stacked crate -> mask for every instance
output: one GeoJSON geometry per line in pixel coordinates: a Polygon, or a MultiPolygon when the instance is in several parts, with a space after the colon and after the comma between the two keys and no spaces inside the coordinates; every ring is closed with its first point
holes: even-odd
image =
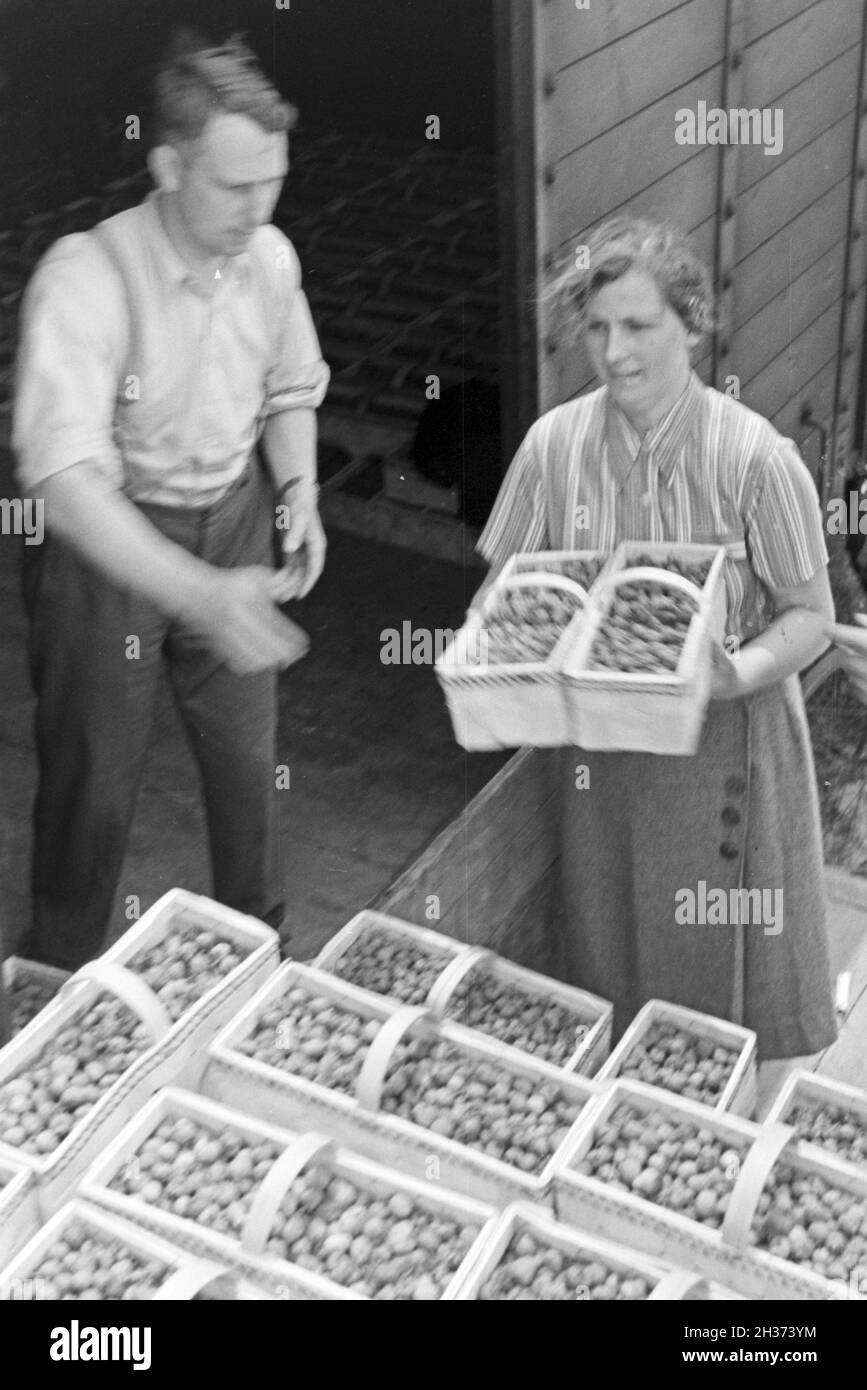
{"type": "MultiPolygon", "coordinates": [[[[332,383],[321,416],[322,440],[343,445],[354,438],[346,423],[364,419],[367,445],[380,439],[385,449],[408,444],[425,401],[425,376],[436,372],[444,388],[473,377],[495,382],[498,378],[498,267],[495,216],[495,161],[481,154],[440,150],[432,144],[306,129],[293,136],[292,168],[273,220],[293,240],[302,265],[305,286],[325,356],[332,369],[332,383]]],[[[88,228],[138,202],[150,186],[145,171],[116,179],[95,193],[21,217],[14,227],[0,233],[0,411],[8,414],[19,299],[37,260],[58,237],[88,228]]],[[[51,188],[12,199],[8,206],[44,205],[51,188]]]]}
{"type": "MultiPolygon", "coordinates": [[[[863,1299],[860,1251],[867,1236],[866,1095],[800,1074],[787,1085],[768,1124],[754,1124],[755,1037],[750,1031],[662,1001],[650,1001],[610,1053],[611,1006],[605,1001],[523,968],[487,950],[373,911],[361,912],[326,946],[314,965],[279,964],[272,932],[217,905],[174,890],[96,963],[66,983],[0,1056],[0,1298],[92,1297],[608,1301],[750,1298],[863,1299]],[[128,1002],[154,1036],[123,1077],[76,1119],[67,1139],[44,1155],[13,1137],[30,1111],[20,1100],[34,1057],[108,988],[128,1002]],[[202,978],[197,998],[175,993],[178,961],[212,946],[213,935],[244,949],[215,987],[202,978]]],[[[69,1097],[65,1076],[51,1095],[69,1097]]]]}

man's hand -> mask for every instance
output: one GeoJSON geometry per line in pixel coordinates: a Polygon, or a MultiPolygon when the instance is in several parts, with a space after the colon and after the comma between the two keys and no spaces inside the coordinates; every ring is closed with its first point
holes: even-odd
{"type": "Polygon", "coordinates": [[[827,627],[827,635],[839,649],[841,665],[863,700],[867,703],[867,616],[860,614],[855,616],[856,627],[834,624],[827,627]]]}
{"type": "Polygon", "coordinates": [[[276,601],[282,603],[292,598],[303,598],[312,588],[320,576],[324,566],[327,543],[318,510],[318,489],[315,483],[305,479],[299,481],[288,494],[286,502],[289,508],[289,528],[284,534],[282,545],[284,565],[276,577],[280,581],[275,593],[276,601]]]}
{"type": "Polygon", "coordinates": [[[196,587],[180,618],[183,627],[204,640],[212,651],[236,674],[247,674],[290,665],[305,655],[310,646],[308,634],[278,611],[280,576],[263,566],[223,569],[214,567],[196,587]]]}
{"type": "Polygon", "coordinates": [[[229,569],[211,566],[164,537],[127,498],[102,477],[99,465],[86,460],[50,476],[43,484],[46,526],[114,585],[130,589],[150,601],[158,610],[198,636],[236,673],[243,674],[289,665],[307,653],[309,638],[278,611],[280,576],[265,566],[229,569]]]}

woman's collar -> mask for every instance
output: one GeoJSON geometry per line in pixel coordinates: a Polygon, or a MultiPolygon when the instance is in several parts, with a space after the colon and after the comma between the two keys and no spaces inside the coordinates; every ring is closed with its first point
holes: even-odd
{"type": "Polygon", "coordinates": [[[705,389],[695,370],[691,370],[688,384],[670,410],[642,437],[608,394],[606,401],[607,414],[606,431],[611,463],[623,483],[631,470],[640,449],[651,456],[658,467],[660,478],[669,485],[680,458],[683,446],[698,417],[698,409],[705,389]]]}

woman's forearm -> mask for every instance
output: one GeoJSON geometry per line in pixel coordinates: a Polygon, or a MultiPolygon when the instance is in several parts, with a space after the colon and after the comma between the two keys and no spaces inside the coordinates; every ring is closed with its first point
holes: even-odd
{"type": "Polygon", "coordinates": [[[733,657],[741,695],[751,694],[774,685],[799,672],[816,660],[829,645],[826,633],[828,617],[805,607],[790,609],[776,617],[766,630],[741,648],[733,657]]]}

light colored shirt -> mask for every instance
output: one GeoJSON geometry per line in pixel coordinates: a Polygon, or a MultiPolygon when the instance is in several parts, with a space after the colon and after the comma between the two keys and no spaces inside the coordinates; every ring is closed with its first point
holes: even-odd
{"type": "Polygon", "coordinates": [[[793,587],[811,579],[828,561],[819,497],[793,442],[780,435],[765,419],[733,399],[706,387],[693,372],[686,390],[665,417],[641,439],[604,387],[547,412],[531,427],[512,462],[477,548],[490,564],[500,564],[513,553],[551,548],[600,550],[609,553],[623,540],[687,542],[726,545],[727,633],[745,642],[767,628],[774,612],[769,590],[793,587]]]}
{"type": "Polygon", "coordinates": [[[21,487],[33,491],[46,478],[83,460],[94,460],[105,475],[134,501],[204,508],[220,498],[243,471],[268,416],[293,408],[319,406],[329,379],[301,283],[299,260],[289,240],[272,224],[258,228],[245,252],[230,259],[214,285],[204,286],[178,254],[163,227],[153,192],[140,204],[101,223],[89,232],[62,237],[41,260],[25,292],[17,367],[12,439],[21,487]]]}

